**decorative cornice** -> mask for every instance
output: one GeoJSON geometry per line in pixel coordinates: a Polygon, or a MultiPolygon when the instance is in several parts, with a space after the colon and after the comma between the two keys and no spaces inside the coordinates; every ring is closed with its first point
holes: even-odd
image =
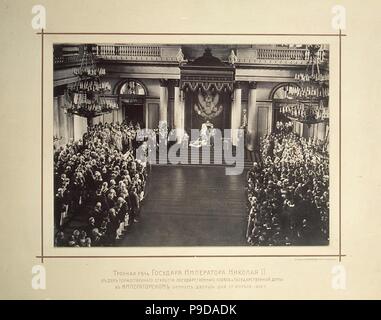
{"type": "Polygon", "coordinates": [[[210,90],[213,88],[218,91],[233,91],[234,74],[234,70],[219,70],[217,71],[213,68],[207,70],[198,70],[194,69],[190,70],[181,69],[181,75],[180,86],[182,90],[188,88],[193,91],[201,88],[206,91],[210,90]]]}
{"type": "Polygon", "coordinates": [[[55,86],[54,89],[54,97],[55,97],[59,96],[64,95],[66,89],[66,85],[58,85],[60,86],[55,86]]]}

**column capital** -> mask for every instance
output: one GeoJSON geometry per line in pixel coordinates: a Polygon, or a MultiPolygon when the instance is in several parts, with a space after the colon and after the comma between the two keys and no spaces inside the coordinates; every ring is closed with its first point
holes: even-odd
{"type": "Polygon", "coordinates": [[[239,81],[235,81],[234,84],[234,89],[241,89],[241,82],[239,81]]]}
{"type": "Polygon", "coordinates": [[[158,80],[160,81],[160,86],[163,87],[167,87],[168,85],[168,80],[166,79],[162,79],[158,80]]]}
{"type": "Polygon", "coordinates": [[[257,89],[258,82],[256,81],[250,81],[249,84],[249,89],[257,89]]]}
{"type": "Polygon", "coordinates": [[[60,85],[62,86],[58,86],[54,87],[54,97],[60,96],[65,94],[65,93],[67,86],[65,85],[60,85]]]}
{"type": "Polygon", "coordinates": [[[171,80],[173,84],[174,87],[179,87],[180,85],[180,80],[178,79],[175,79],[171,80]]]}

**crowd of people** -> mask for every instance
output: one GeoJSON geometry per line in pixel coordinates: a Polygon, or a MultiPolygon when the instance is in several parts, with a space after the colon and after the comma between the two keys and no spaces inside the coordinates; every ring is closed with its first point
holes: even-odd
{"type": "Polygon", "coordinates": [[[260,145],[261,161],[254,163],[252,168],[248,172],[247,181],[248,185],[248,209],[247,240],[249,244],[259,246],[308,245],[326,245],[329,241],[329,159],[327,145],[322,141],[308,140],[293,133],[293,127],[291,122],[284,123],[278,122],[274,133],[264,136],[261,140],[260,145]]]}
{"type": "Polygon", "coordinates": [[[111,246],[135,223],[139,223],[141,202],[144,198],[148,172],[147,163],[136,159],[136,150],[140,144],[135,139],[137,132],[140,128],[139,124],[125,123],[98,124],[89,127],[81,140],[70,142],[54,151],[54,169],[55,205],[54,211],[55,229],[55,246],[81,247],[100,246],[111,246]],[[69,226],[73,218],[81,218],[84,223],[72,231],[69,226]]]}
{"type": "MultiPolygon", "coordinates": [[[[98,124],[89,127],[82,139],[70,142],[54,151],[54,177],[55,199],[54,205],[55,239],[55,246],[83,247],[100,246],[113,246],[133,224],[140,222],[140,207],[144,198],[148,173],[148,167],[146,162],[136,159],[136,150],[142,144],[135,139],[140,126],[125,123],[98,124]],[[83,223],[72,228],[68,227],[73,218],[79,218],[83,223]]],[[[263,137],[260,142],[260,161],[254,163],[247,175],[248,207],[247,242],[252,245],[263,246],[298,245],[323,245],[329,243],[329,163],[328,148],[323,142],[301,137],[294,133],[292,123],[282,123],[278,122],[275,132],[263,137]]]]}

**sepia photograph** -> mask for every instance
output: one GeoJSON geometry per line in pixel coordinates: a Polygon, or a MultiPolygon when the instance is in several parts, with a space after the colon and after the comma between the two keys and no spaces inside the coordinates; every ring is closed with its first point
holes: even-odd
{"type": "Polygon", "coordinates": [[[325,246],[330,242],[329,179],[329,44],[190,44],[54,43],[53,48],[53,99],[54,215],[54,246],[59,247],[127,247],[228,246],[325,246]]]}
{"type": "MultiPolygon", "coordinates": [[[[189,1],[73,0],[0,0],[0,37],[3,41],[0,58],[2,168],[1,237],[2,270],[0,277],[0,299],[70,300],[131,299],[130,311],[137,310],[136,319],[174,318],[178,319],[217,314],[246,318],[238,300],[326,300],[379,299],[381,291],[381,259],[372,245],[378,243],[381,225],[378,204],[381,185],[377,168],[381,158],[379,144],[380,120],[378,67],[380,60],[380,2],[347,0],[341,2],[293,0],[284,1],[228,0],[189,1]]],[[[248,315],[252,316],[255,306],[247,304],[248,315]]]]}

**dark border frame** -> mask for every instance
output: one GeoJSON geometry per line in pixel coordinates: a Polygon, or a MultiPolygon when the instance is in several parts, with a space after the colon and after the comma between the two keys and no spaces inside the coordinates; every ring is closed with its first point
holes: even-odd
{"type": "Polygon", "coordinates": [[[348,36],[340,29],[338,33],[302,33],[298,34],[276,33],[272,34],[266,33],[135,33],[108,33],[86,32],[45,32],[43,28],[37,35],[40,35],[41,47],[41,129],[41,155],[41,161],[40,165],[41,171],[41,175],[40,190],[41,194],[40,201],[41,210],[40,217],[40,254],[34,257],[40,260],[43,264],[45,259],[109,259],[156,258],[225,258],[229,257],[236,258],[296,258],[338,258],[339,263],[345,255],[342,252],[342,197],[341,193],[342,173],[341,167],[342,157],[341,153],[342,149],[342,118],[341,120],[342,102],[342,37],[348,36]],[[44,36],[49,35],[93,35],[97,36],[106,35],[132,35],[155,36],[161,35],[168,36],[240,36],[283,36],[306,37],[337,37],[339,44],[339,121],[338,125],[339,133],[339,223],[339,246],[337,254],[282,254],[236,255],[141,255],[129,255],[131,256],[122,255],[44,255],[44,228],[43,223],[44,219],[43,196],[43,180],[44,168],[43,161],[44,149],[43,144],[44,122],[43,118],[44,110],[44,36]]]}

